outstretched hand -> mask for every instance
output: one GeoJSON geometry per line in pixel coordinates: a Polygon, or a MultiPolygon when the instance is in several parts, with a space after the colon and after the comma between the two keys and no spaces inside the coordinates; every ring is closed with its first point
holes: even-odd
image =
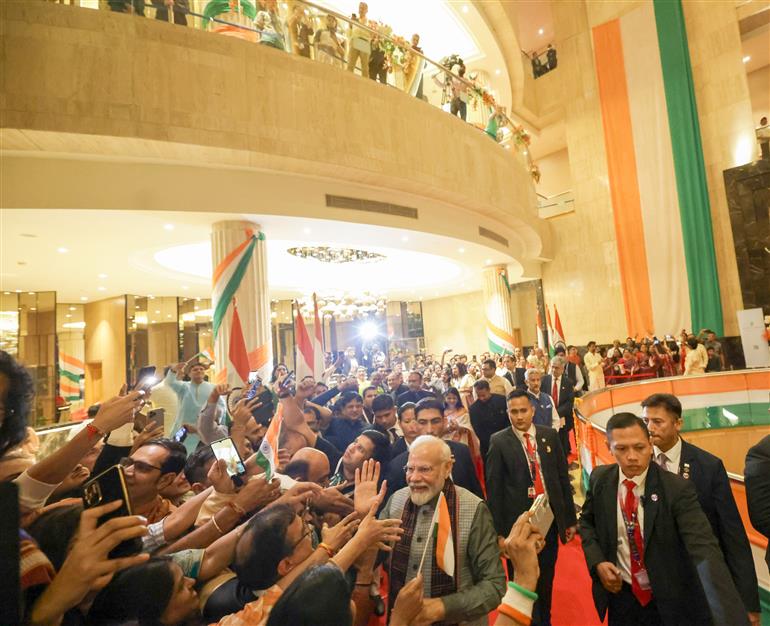
{"type": "Polygon", "coordinates": [[[355,511],[362,517],[366,515],[369,511],[373,501],[378,495],[377,485],[379,480],[381,469],[380,463],[372,459],[365,460],[361,468],[355,470],[355,480],[354,503],[355,511]]]}

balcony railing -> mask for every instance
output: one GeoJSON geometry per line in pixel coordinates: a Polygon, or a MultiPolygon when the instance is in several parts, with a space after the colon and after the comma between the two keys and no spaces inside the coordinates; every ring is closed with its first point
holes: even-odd
{"type": "Polygon", "coordinates": [[[308,1],[295,0],[291,5],[273,0],[89,0],[58,0],[63,3],[89,8],[105,9],[187,25],[267,46],[363,75],[458,116],[487,135],[504,149],[514,149],[522,155],[535,183],[541,174],[529,155],[530,134],[519,124],[515,123],[497,103],[489,88],[475,77],[465,76],[465,64],[458,55],[450,55],[437,62],[424,55],[418,45],[394,34],[389,26],[369,19],[363,22],[308,1]]]}

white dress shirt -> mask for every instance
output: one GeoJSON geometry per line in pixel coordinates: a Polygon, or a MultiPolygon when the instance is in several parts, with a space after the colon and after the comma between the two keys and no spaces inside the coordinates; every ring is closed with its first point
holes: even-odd
{"type": "MultiPolygon", "coordinates": [[[[535,455],[540,472],[541,481],[543,485],[544,493],[548,496],[546,484],[542,469],[542,465],[538,450],[536,435],[536,427],[534,423],[532,423],[527,431],[523,432],[511,427],[514,433],[522,445],[527,462],[529,465],[529,459],[526,440],[524,436],[525,434],[529,434],[531,443],[535,451],[535,455]]],[[[534,485],[534,476],[532,476],[533,482],[534,485]]]]}
{"type": "MultiPolygon", "coordinates": [[[[622,579],[630,585],[632,581],[631,574],[631,566],[630,549],[628,538],[621,508],[621,503],[625,503],[626,492],[626,488],[623,482],[628,479],[620,469],[619,473],[618,492],[618,500],[616,505],[617,515],[618,540],[617,551],[617,565],[620,570],[622,579]]],[[[646,479],[649,468],[641,474],[630,479],[637,485],[634,489],[634,494],[638,502],[637,511],[637,521],[641,528],[643,536],[644,522],[644,504],[640,497],[644,495],[646,479]]]]}
{"type": "Polygon", "coordinates": [[[664,453],[656,446],[653,446],[654,454],[654,461],[660,465],[660,455],[665,454],[667,459],[666,464],[666,469],[670,472],[678,474],[681,462],[682,441],[680,437],[671,449],[664,453]]]}

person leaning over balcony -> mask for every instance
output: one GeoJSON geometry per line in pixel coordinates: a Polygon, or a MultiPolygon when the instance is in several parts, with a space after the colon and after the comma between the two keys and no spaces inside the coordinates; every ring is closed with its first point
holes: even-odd
{"type": "Polygon", "coordinates": [[[260,38],[259,43],[265,45],[281,50],[285,50],[283,39],[277,31],[270,14],[266,11],[259,11],[254,24],[256,29],[260,30],[260,38]]]}
{"type": "Polygon", "coordinates": [[[299,3],[295,3],[292,14],[288,21],[288,25],[291,37],[293,53],[307,58],[311,58],[310,47],[310,38],[314,33],[312,26],[303,6],[299,3]]]}
{"type": "Polygon", "coordinates": [[[350,32],[350,47],[347,66],[348,71],[353,72],[355,69],[356,63],[360,58],[361,72],[362,76],[369,78],[369,57],[371,53],[371,42],[372,34],[367,30],[356,25],[356,23],[367,26],[369,22],[367,15],[368,11],[368,4],[360,1],[358,17],[353,13],[350,32]]]}
{"type": "Polygon", "coordinates": [[[132,13],[144,17],[145,0],[107,0],[107,4],[109,5],[111,11],[115,12],[132,13]]]}
{"type": "Polygon", "coordinates": [[[334,65],[339,65],[344,59],[345,53],[337,35],[337,21],[334,15],[327,14],[325,18],[325,28],[317,29],[313,41],[316,47],[316,59],[323,63],[334,65]]]}
{"type": "Polygon", "coordinates": [[[368,65],[369,73],[369,78],[380,82],[387,85],[388,62],[386,54],[381,41],[378,35],[373,35],[371,42],[371,52],[368,65]]]}
{"type": "Polygon", "coordinates": [[[187,26],[187,19],[186,15],[189,10],[189,0],[152,0],[152,6],[156,9],[155,18],[156,20],[169,22],[169,9],[173,10],[173,23],[180,25],[187,26]]]}

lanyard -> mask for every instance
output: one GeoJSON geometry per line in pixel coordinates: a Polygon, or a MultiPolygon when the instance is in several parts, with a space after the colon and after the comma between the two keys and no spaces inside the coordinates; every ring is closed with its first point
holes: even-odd
{"type": "MultiPolygon", "coordinates": [[[[635,531],[638,525],[638,515],[636,510],[632,515],[631,520],[628,519],[623,503],[620,497],[620,493],[618,493],[618,501],[628,541],[631,558],[642,568],[642,558],[636,540],[635,531]]],[[[639,505],[637,501],[637,510],[639,505]]]]}

